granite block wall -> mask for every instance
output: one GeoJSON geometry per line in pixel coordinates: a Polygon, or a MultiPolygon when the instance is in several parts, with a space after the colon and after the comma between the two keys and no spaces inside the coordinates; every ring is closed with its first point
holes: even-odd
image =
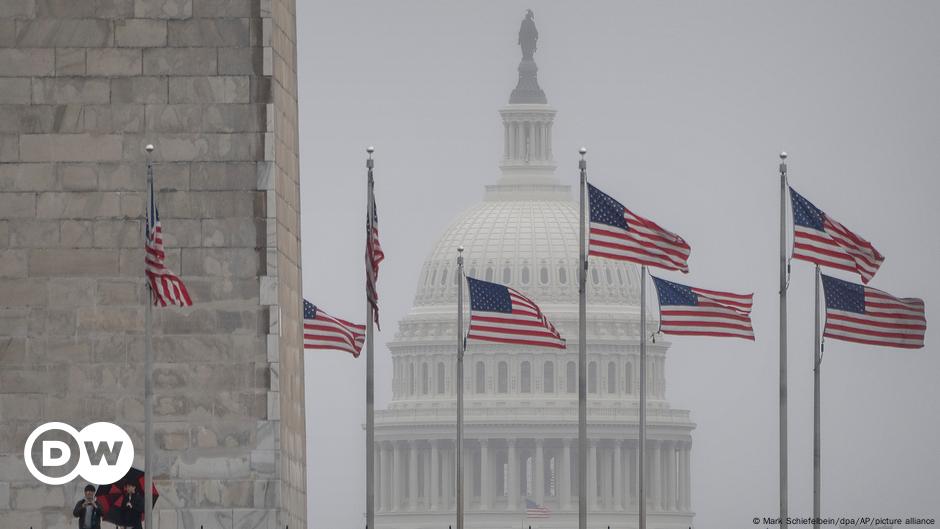
{"type": "Polygon", "coordinates": [[[66,529],[75,526],[70,510],[85,483],[78,480],[63,486],[44,486],[29,475],[21,457],[27,435],[41,423],[60,419],[78,428],[95,421],[113,421],[129,431],[143,465],[143,372],[145,293],[142,246],[147,143],[154,143],[155,178],[170,266],[182,276],[194,300],[194,307],[154,309],[154,398],[156,483],[161,492],[154,522],[159,529],[260,529],[306,528],[305,468],[295,10],[293,0],[0,0],[0,528],[66,529]]]}

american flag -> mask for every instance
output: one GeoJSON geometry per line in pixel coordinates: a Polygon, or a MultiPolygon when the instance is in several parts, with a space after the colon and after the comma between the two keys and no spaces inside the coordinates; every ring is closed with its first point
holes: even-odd
{"type": "Polygon", "coordinates": [[[162,229],[156,204],[152,179],[150,179],[148,194],[149,194],[148,207],[146,216],[145,249],[145,272],[148,279],[153,297],[154,305],[165,306],[172,304],[180,306],[189,306],[193,304],[189,294],[182,280],[165,265],[165,252],[162,235],[162,229]]]}
{"type": "Polygon", "coordinates": [[[670,270],[688,271],[688,259],[691,247],[679,236],[662,228],[655,223],[633,213],[617,201],[588,183],[590,219],[589,255],[618,260],[629,261],[644,265],[654,266],[670,270]]]}
{"type": "Polygon", "coordinates": [[[925,306],[923,300],[916,298],[897,298],[885,292],[866,286],[822,275],[822,279],[826,308],[825,337],[857,343],[904,348],[923,348],[926,328],[925,306]]]}
{"type": "Polygon", "coordinates": [[[358,357],[360,353],[365,340],[365,326],[352,323],[329,315],[305,299],[303,303],[304,315],[304,349],[328,349],[339,350],[351,353],[354,357],[358,357]]]}
{"type": "Polygon", "coordinates": [[[372,310],[372,316],[376,326],[380,328],[379,323],[378,295],[376,286],[379,270],[379,265],[384,259],[385,255],[381,247],[378,236],[378,226],[377,209],[373,192],[373,183],[370,176],[369,184],[370,210],[367,214],[366,228],[367,233],[365,258],[366,262],[366,280],[367,298],[372,310]]]}
{"type": "Polygon", "coordinates": [[[668,281],[651,276],[656,287],[660,308],[660,331],[666,334],[726,337],[733,337],[754,340],[754,334],[750,319],[753,294],[744,295],[696,288],[668,281]]]}
{"type": "Polygon", "coordinates": [[[527,498],[526,500],[526,514],[527,518],[531,518],[546,519],[550,517],[551,513],[550,508],[544,505],[539,505],[533,501],[527,498]]]}
{"type": "Polygon", "coordinates": [[[533,301],[514,289],[498,284],[467,277],[471,307],[470,327],[467,336],[468,340],[475,340],[501,343],[566,348],[565,342],[552,324],[533,301]]]}
{"type": "Polygon", "coordinates": [[[864,283],[868,283],[878,270],[884,258],[870,243],[827,215],[798,193],[791,186],[790,192],[794,226],[793,258],[807,261],[825,266],[858,273],[864,283]]]}

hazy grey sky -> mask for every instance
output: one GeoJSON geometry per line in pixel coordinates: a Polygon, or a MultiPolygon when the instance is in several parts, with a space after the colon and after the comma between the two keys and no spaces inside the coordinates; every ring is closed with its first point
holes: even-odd
{"type": "MultiPolygon", "coordinates": [[[[936,206],[940,160],[940,2],[529,2],[381,1],[304,2],[298,1],[304,294],[334,315],[363,322],[364,148],[376,146],[376,190],[385,260],[379,282],[384,330],[377,335],[376,390],[379,409],[390,399],[391,368],[386,347],[412,302],[419,269],[438,236],[461,211],[481,200],[484,185],[496,181],[503,135],[497,109],[508,102],[520,56],[515,35],[526,8],[534,9],[539,32],[539,82],[558,113],[553,131],[558,178],[576,185],[578,146],[587,145],[589,178],[628,205],[682,235],[692,245],[691,274],[681,279],[701,287],[755,292],[755,342],[676,337],[667,356],[667,397],[673,406],[691,410],[693,422],[692,499],[697,527],[745,527],[755,515],[773,515],[778,511],[777,404],[778,152],[789,151],[791,184],[829,214],[872,241],[887,259],[871,285],[897,295],[925,298],[929,321],[940,302],[940,211],[936,206]]],[[[933,315],[923,350],[907,351],[827,341],[823,367],[823,515],[940,515],[940,367],[938,323],[933,315]]],[[[339,352],[307,353],[308,520],[312,529],[359,528],[364,524],[364,361],[339,352]]],[[[808,263],[794,262],[790,296],[790,514],[812,513],[812,271],[808,263]]]]}

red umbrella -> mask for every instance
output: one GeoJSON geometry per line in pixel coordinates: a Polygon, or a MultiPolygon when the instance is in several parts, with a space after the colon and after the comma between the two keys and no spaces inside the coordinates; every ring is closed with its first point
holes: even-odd
{"type": "MultiPolygon", "coordinates": [[[[143,471],[132,467],[123,478],[113,484],[105,485],[99,485],[95,494],[97,501],[102,505],[103,516],[103,520],[120,526],[122,522],[117,518],[119,509],[123,504],[125,496],[124,493],[124,487],[126,483],[133,483],[142,494],[145,489],[145,475],[143,471]]],[[[153,499],[153,505],[157,501],[159,494],[155,486],[152,487],[153,499]]]]}

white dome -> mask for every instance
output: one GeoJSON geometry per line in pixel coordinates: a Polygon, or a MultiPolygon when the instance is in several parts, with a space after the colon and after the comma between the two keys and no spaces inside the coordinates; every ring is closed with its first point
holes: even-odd
{"type": "MultiPolygon", "coordinates": [[[[467,210],[450,225],[433,248],[422,269],[415,298],[415,306],[440,305],[453,305],[456,298],[456,248],[464,246],[465,275],[511,286],[523,292],[538,303],[557,305],[578,305],[578,204],[570,198],[568,186],[552,186],[552,193],[533,193],[532,188],[506,193],[503,186],[493,186],[484,202],[467,210]]],[[[639,302],[639,274],[637,268],[630,264],[592,258],[588,278],[588,298],[592,304],[637,306],[639,302]]]]}

